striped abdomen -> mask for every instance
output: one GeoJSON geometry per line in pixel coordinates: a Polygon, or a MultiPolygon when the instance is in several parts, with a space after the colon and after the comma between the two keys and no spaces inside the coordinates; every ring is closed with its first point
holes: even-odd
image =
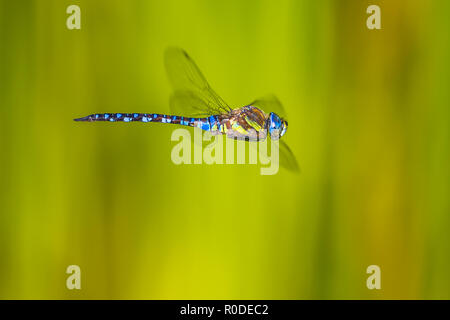
{"type": "Polygon", "coordinates": [[[93,114],[82,118],[74,119],[76,121],[87,121],[92,122],[96,121],[125,122],[146,122],[167,123],[195,127],[199,128],[206,131],[221,131],[221,127],[218,116],[212,116],[204,118],[196,118],[179,116],[159,114],[126,113],[105,113],[103,114],[93,114]]]}

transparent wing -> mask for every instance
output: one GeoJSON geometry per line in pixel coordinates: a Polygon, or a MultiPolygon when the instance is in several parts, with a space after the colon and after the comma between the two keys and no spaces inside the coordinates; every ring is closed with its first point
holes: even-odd
{"type": "Polygon", "coordinates": [[[178,90],[173,93],[170,98],[170,109],[172,114],[184,116],[183,115],[195,117],[203,117],[208,116],[214,114],[219,111],[213,108],[212,108],[193,91],[186,91],[178,90]]]}
{"type": "Polygon", "coordinates": [[[184,50],[174,47],[169,47],[165,53],[165,66],[170,81],[175,91],[172,97],[171,102],[178,111],[182,111],[181,115],[195,115],[189,113],[193,111],[197,114],[216,114],[227,113],[232,110],[224,101],[221,97],[214,92],[195,63],[184,50]],[[197,102],[200,104],[192,109],[192,104],[197,102]],[[185,103],[184,108],[182,103],[185,103]]]}
{"type": "MultiPolygon", "coordinates": [[[[286,120],[287,115],[285,110],[283,106],[279,100],[275,95],[268,95],[258,99],[251,103],[252,106],[255,106],[267,113],[273,112],[286,120]]],[[[291,171],[295,172],[299,172],[300,170],[298,163],[295,156],[287,144],[284,140],[279,140],[279,149],[280,165],[285,168],[291,171]]]]}
{"type": "Polygon", "coordinates": [[[262,110],[266,113],[273,112],[285,119],[287,115],[283,106],[279,100],[275,95],[268,95],[254,101],[249,105],[255,106],[262,110]]]}
{"type": "Polygon", "coordinates": [[[290,171],[296,172],[296,173],[300,172],[300,169],[297,161],[295,156],[287,144],[287,143],[280,139],[279,148],[280,165],[290,171]]]}

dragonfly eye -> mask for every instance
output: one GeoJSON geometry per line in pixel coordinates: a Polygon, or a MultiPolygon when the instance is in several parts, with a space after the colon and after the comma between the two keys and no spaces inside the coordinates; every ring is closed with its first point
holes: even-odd
{"type": "Polygon", "coordinates": [[[270,135],[272,139],[279,139],[279,138],[281,135],[282,125],[282,121],[279,116],[272,112],[269,114],[268,121],[268,130],[270,135]]]}

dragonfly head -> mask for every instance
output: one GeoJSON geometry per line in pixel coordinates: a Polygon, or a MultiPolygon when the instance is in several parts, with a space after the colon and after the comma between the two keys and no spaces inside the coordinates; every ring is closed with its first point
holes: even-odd
{"type": "Polygon", "coordinates": [[[286,133],[288,125],[288,122],[280,117],[276,114],[272,112],[271,112],[267,120],[266,124],[266,128],[268,131],[270,135],[271,139],[277,140],[283,136],[286,133]]]}

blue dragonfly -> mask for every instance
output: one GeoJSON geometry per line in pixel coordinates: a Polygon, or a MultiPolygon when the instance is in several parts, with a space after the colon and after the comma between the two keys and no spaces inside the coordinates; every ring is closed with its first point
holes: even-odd
{"type": "Polygon", "coordinates": [[[154,122],[195,127],[209,132],[213,135],[224,135],[235,140],[260,141],[269,137],[274,140],[279,140],[280,165],[292,171],[299,171],[299,167],[294,155],[288,145],[281,139],[286,133],[288,126],[285,116],[285,111],[279,100],[273,95],[267,96],[242,107],[232,109],[211,87],[195,63],[184,50],[174,47],[169,47],[165,53],[165,65],[168,76],[174,90],[170,98],[170,107],[173,115],[150,113],[111,113],[93,114],[73,120],[78,121],[141,122],[150,123],[154,122]]]}

